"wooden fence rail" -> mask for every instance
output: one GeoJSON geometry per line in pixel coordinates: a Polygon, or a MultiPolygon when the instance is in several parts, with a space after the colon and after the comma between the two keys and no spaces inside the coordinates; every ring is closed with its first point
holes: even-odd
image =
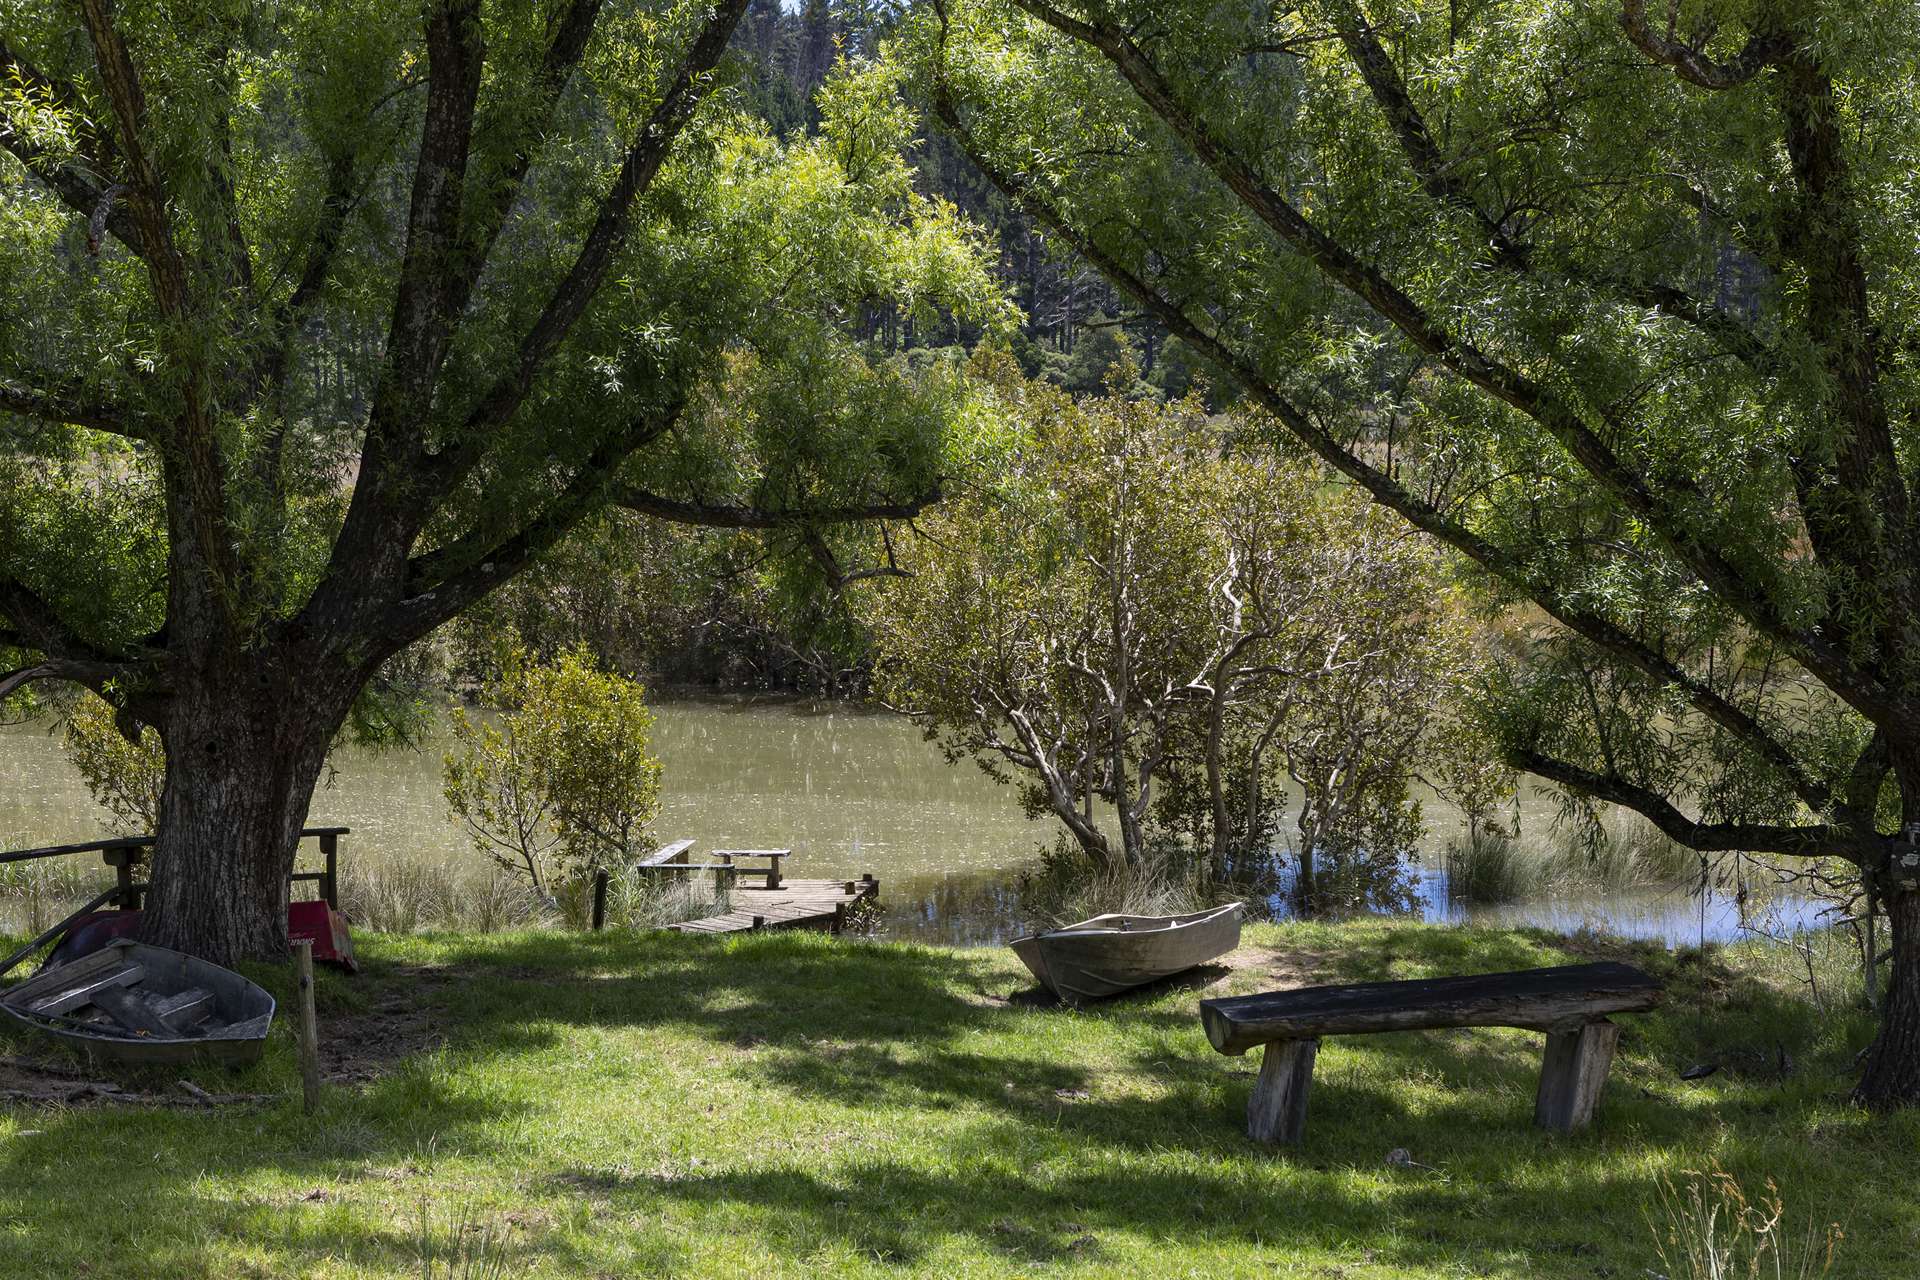
{"type": "MultiPolygon", "coordinates": [[[[135,879],[135,870],[156,838],[152,835],[136,835],[23,850],[0,852],[0,864],[4,864],[97,852],[116,873],[116,886],[101,893],[0,963],[0,976],[84,917],[111,901],[121,909],[138,910],[149,884],[135,879]]],[[[331,909],[338,910],[338,865],[340,837],[351,833],[348,827],[321,827],[304,829],[300,837],[317,839],[324,861],[324,870],[290,874],[290,883],[317,882],[322,898],[331,909]]]]}
{"type": "MultiPolygon", "coordinates": [[[[98,852],[106,864],[115,868],[118,883],[112,895],[123,909],[138,909],[148,885],[134,881],[134,872],[157,837],[150,835],[136,835],[23,850],[0,852],[0,864],[98,852]]],[[[338,876],[339,838],[351,833],[351,828],[340,826],[303,828],[301,839],[317,839],[324,862],[324,870],[292,873],[289,883],[316,882],[322,897],[333,909],[338,909],[338,876]]]]}

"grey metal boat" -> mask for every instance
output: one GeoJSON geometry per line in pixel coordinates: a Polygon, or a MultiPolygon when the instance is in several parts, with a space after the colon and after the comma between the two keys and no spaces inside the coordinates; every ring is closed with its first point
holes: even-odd
{"type": "Polygon", "coordinates": [[[258,1060],[275,1012],[275,1000],[266,990],[230,969],[172,950],[128,940],[119,940],[72,962],[45,969],[0,994],[0,1009],[26,1025],[86,1050],[97,1058],[133,1064],[161,1064],[208,1060],[240,1065],[258,1060]]]}
{"type": "Polygon", "coordinates": [[[1185,971],[1233,950],[1239,943],[1243,909],[1241,903],[1230,903],[1207,911],[1174,916],[1102,915],[1059,929],[1012,940],[1011,947],[1038,980],[1064,1002],[1074,1004],[1111,995],[1185,971]]]}

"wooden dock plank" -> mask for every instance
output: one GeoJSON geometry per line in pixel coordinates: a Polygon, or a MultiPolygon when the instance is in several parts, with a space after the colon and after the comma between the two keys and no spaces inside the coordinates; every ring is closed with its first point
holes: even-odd
{"type": "Polygon", "coordinates": [[[730,895],[731,911],[670,926],[673,931],[708,934],[750,931],[755,928],[834,927],[846,909],[862,899],[877,898],[878,882],[870,876],[860,880],[786,879],[779,888],[734,887],[730,895]]]}

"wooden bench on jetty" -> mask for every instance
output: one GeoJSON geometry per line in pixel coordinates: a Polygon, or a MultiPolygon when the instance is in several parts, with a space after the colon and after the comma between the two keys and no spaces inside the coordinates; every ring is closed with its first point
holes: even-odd
{"type": "MultiPolygon", "coordinates": [[[[856,880],[789,880],[782,871],[782,863],[792,852],[784,849],[714,851],[715,862],[694,863],[688,860],[695,841],[684,839],[667,844],[632,867],[638,874],[671,874],[713,871],[718,885],[727,891],[731,909],[725,913],[668,926],[673,931],[693,933],[728,933],[770,928],[810,928],[841,933],[855,904],[865,900],[878,900],[878,881],[869,873],[856,880]],[[762,885],[740,885],[741,873],[764,877],[762,885]],[[741,866],[741,859],[764,860],[766,867],[741,866]]],[[[602,870],[595,877],[592,928],[603,930],[609,875],[602,870]]]]}
{"type": "Polygon", "coordinates": [[[1607,1015],[1650,1010],[1659,1002],[1663,988],[1654,978],[1631,966],[1612,962],[1434,979],[1323,986],[1201,1001],[1201,1017],[1208,1039],[1220,1053],[1238,1055],[1264,1045],[1263,1063],[1248,1103],[1248,1133],[1257,1141],[1292,1145],[1303,1139],[1311,1074],[1319,1040],[1323,1037],[1437,1028],[1501,1026],[1543,1031],[1547,1037],[1535,1108],[1535,1123],[1554,1132],[1572,1132],[1590,1123],[1610,1066],[1620,1029],[1607,1015]]]}

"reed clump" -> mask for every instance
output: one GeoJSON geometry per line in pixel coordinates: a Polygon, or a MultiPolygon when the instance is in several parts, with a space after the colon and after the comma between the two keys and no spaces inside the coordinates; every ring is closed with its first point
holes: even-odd
{"type": "Polygon", "coordinates": [[[1531,842],[1483,827],[1449,843],[1443,858],[1448,896],[1454,900],[1484,904],[1514,902],[1572,892],[1615,891],[1671,887],[1697,877],[1698,855],[1673,841],[1643,819],[1629,818],[1580,831],[1560,828],[1546,842],[1531,842]]]}
{"type": "Polygon", "coordinates": [[[1182,914],[1202,909],[1206,895],[1201,870],[1189,852],[1176,845],[1149,844],[1141,861],[1101,867],[1065,841],[1043,851],[1036,868],[1019,881],[1021,913],[1031,922],[1042,928],[1059,927],[1101,914],[1156,915],[1182,914]]]}

